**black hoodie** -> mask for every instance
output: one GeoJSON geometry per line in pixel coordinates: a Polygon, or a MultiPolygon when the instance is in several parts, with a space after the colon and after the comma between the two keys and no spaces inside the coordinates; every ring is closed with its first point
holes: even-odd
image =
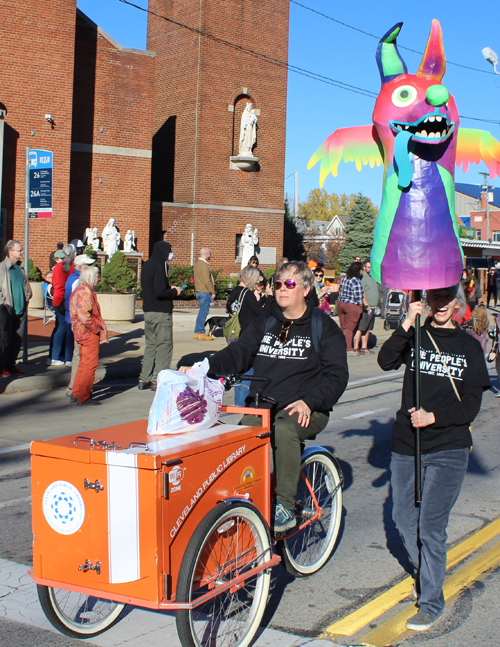
{"type": "MultiPolygon", "coordinates": [[[[420,368],[421,374],[421,406],[425,411],[434,413],[436,423],[421,429],[421,443],[422,453],[426,453],[470,447],[472,442],[469,426],[479,412],[483,391],[491,387],[482,349],[478,341],[457,326],[453,329],[433,327],[428,318],[421,330],[420,368]],[[457,398],[441,359],[445,359],[461,399],[457,398]],[[429,334],[434,340],[441,354],[437,353],[429,334]]],[[[403,327],[399,326],[381,348],[378,355],[378,363],[383,370],[397,369],[405,363],[406,367],[403,384],[402,402],[392,429],[392,452],[408,455],[414,455],[414,432],[408,410],[414,407],[414,342],[415,330],[412,326],[407,333],[403,327]]]]}
{"type": "MultiPolygon", "coordinates": [[[[337,324],[327,316],[323,316],[320,359],[314,349],[312,338],[311,323],[313,306],[309,303],[306,311],[302,317],[294,321],[289,331],[286,343],[282,345],[278,338],[286,320],[278,304],[273,301],[270,310],[277,320],[266,333],[267,316],[256,318],[237,340],[209,358],[210,370],[216,373],[244,373],[253,365],[255,376],[268,376],[272,382],[263,393],[278,400],[278,411],[297,400],[303,400],[312,411],[330,411],[341,396],[347,386],[348,372],[345,338],[337,324]]],[[[251,383],[250,396],[256,391],[256,383],[251,383]]]]}
{"type": "Polygon", "coordinates": [[[171,245],[167,242],[162,241],[155,243],[152,256],[142,267],[141,283],[143,294],[143,312],[155,312],[172,313],[173,309],[173,301],[177,296],[177,291],[170,287],[168,276],[168,267],[167,263],[169,255],[171,251],[171,245]]]}

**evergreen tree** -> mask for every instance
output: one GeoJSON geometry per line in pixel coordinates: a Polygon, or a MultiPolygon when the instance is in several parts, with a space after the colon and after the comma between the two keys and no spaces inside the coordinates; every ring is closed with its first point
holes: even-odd
{"type": "Polygon", "coordinates": [[[284,230],[283,253],[289,260],[303,260],[305,256],[305,252],[303,242],[304,236],[297,226],[296,221],[291,212],[288,198],[286,198],[284,205],[285,212],[284,221],[284,230]]]}
{"type": "Polygon", "coordinates": [[[345,238],[340,255],[339,260],[341,271],[345,272],[356,256],[360,256],[362,261],[370,257],[373,241],[373,235],[375,219],[377,212],[370,200],[360,193],[357,196],[354,204],[348,213],[349,217],[344,233],[345,238]]]}

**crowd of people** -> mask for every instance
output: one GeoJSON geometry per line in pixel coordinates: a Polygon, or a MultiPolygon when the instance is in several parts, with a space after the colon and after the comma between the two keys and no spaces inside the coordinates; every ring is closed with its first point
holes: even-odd
{"type": "MultiPolygon", "coordinates": [[[[94,291],[99,275],[99,269],[93,265],[95,260],[83,253],[83,245],[79,245],[80,241],[74,241],[65,245],[60,242],[49,258],[49,270],[46,274],[43,289],[45,305],[54,315],[54,325],[50,339],[47,364],[54,367],[71,366],[71,376],[66,392],[70,402],[81,406],[100,405],[99,401],[92,398],[91,393],[99,358],[99,340],[107,342],[107,332],[94,291]]],[[[24,252],[21,242],[10,239],[5,248],[5,258],[0,264],[0,368],[2,378],[25,373],[15,364],[26,332],[28,304],[32,294],[28,278],[22,266],[24,252]]]]}

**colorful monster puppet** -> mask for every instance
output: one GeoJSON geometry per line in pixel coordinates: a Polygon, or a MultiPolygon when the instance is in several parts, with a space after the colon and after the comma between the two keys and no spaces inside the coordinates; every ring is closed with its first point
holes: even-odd
{"type": "Polygon", "coordinates": [[[359,171],[362,164],[384,164],[383,195],[375,230],[371,261],[373,278],[390,288],[427,289],[448,286],[458,283],[463,265],[463,256],[458,235],[455,214],[454,167],[457,162],[466,171],[470,163],[486,162],[492,178],[500,172],[500,144],[487,132],[459,128],[459,115],[453,98],[441,82],[446,66],[439,21],[433,20],[428,43],[416,75],[409,74],[396,46],[396,39],[403,23],[396,24],[380,41],[376,55],[382,86],[373,111],[373,126],[336,130],[311,157],[308,169],[321,160],[320,177],[321,187],[329,172],[336,177],[339,160],[354,161],[359,171]]]}

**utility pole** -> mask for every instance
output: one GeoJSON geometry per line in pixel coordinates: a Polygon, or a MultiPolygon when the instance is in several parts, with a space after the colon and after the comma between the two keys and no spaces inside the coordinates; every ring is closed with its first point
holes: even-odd
{"type": "Polygon", "coordinates": [[[296,170],[295,173],[295,186],[294,205],[294,217],[298,219],[298,170],[296,170]]]}
{"type": "Polygon", "coordinates": [[[489,205],[488,192],[489,188],[488,186],[489,172],[480,172],[479,174],[484,175],[484,184],[483,189],[485,190],[486,204],[486,218],[487,238],[488,242],[491,242],[490,222],[489,217],[489,205]]]}

